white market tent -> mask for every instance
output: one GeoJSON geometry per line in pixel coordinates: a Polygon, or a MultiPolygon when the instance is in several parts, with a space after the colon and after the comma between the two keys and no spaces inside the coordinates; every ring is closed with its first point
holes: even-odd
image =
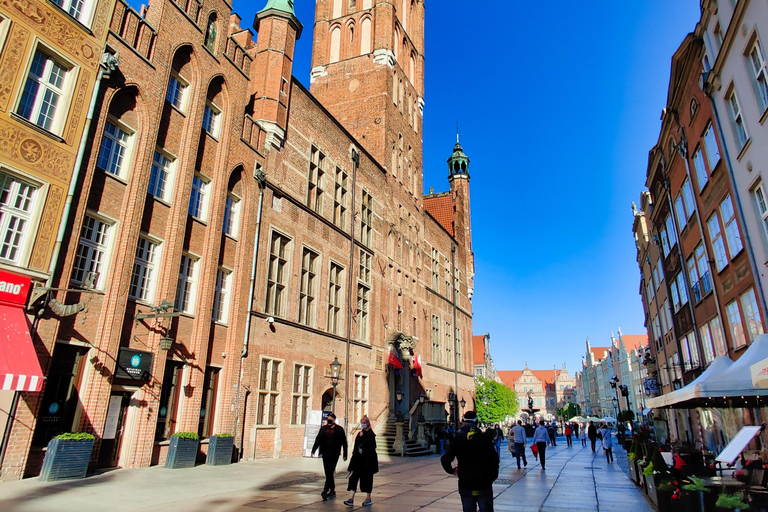
{"type": "Polygon", "coordinates": [[[615,418],[606,416],[607,417],[602,418],[600,421],[607,423],[616,423],[617,421],[615,418]]]}
{"type": "Polygon", "coordinates": [[[689,408],[707,406],[727,405],[728,399],[756,399],[760,397],[768,398],[768,389],[759,389],[754,387],[750,367],[768,358],[768,335],[759,335],[737,361],[732,362],[728,356],[718,356],[700,376],[686,386],[673,392],[648,400],[647,407],[651,409],[667,407],[680,408],[689,408]]]}

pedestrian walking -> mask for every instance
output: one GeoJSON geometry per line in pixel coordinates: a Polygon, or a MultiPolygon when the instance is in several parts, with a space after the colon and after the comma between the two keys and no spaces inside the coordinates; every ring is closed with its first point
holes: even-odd
{"type": "Polygon", "coordinates": [[[580,426],[578,422],[574,422],[572,423],[573,433],[574,437],[579,438],[580,428],[580,426]]]}
{"type": "Polygon", "coordinates": [[[612,446],[613,444],[612,437],[612,433],[609,424],[605,423],[600,430],[600,432],[602,439],[602,445],[605,452],[607,462],[612,464],[613,460],[612,446]]]}
{"type": "Polygon", "coordinates": [[[445,431],[442,426],[438,425],[435,429],[435,436],[437,441],[439,453],[444,455],[445,451],[445,443],[446,435],[445,431]]]}
{"type": "Polygon", "coordinates": [[[572,440],[573,430],[570,424],[566,424],[564,431],[566,439],[567,446],[570,447],[572,446],[572,440]]]}
{"type": "Polygon", "coordinates": [[[597,429],[592,421],[590,421],[587,431],[587,436],[590,440],[591,446],[593,453],[596,453],[595,447],[597,438],[597,429]]]}
{"type": "Polygon", "coordinates": [[[336,417],[334,413],[330,413],[327,418],[327,424],[322,427],[318,433],[311,452],[313,454],[318,450],[323,459],[323,465],[326,479],[324,485],[321,495],[324,501],[331,497],[336,497],[334,475],[337,463],[343,448],[343,460],[346,461],[348,454],[348,446],[345,432],[343,428],[335,423],[336,417]]]}
{"type": "Polygon", "coordinates": [[[587,438],[586,434],[586,430],[585,428],[581,428],[579,433],[579,437],[581,441],[582,447],[586,447],[587,438]]]}
{"type": "Polygon", "coordinates": [[[555,422],[551,422],[547,428],[548,432],[548,435],[551,446],[557,446],[556,443],[556,431],[557,427],[555,422]]]}
{"type": "Polygon", "coordinates": [[[545,470],[545,455],[548,437],[549,437],[549,433],[545,423],[546,422],[542,420],[539,427],[535,430],[533,435],[532,444],[536,445],[537,447],[539,461],[541,465],[542,470],[545,470]]]}
{"type": "Polygon", "coordinates": [[[494,441],[494,445],[496,449],[497,454],[500,458],[500,447],[501,443],[504,439],[504,435],[502,430],[497,422],[494,428],[495,434],[494,441]]]}
{"type": "Polygon", "coordinates": [[[493,493],[492,484],[498,478],[499,464],[499,459],[491,439],[477,427],[477,416],[475,411],[467,411],[464,415],[462,427],[449,447],[447,451],[441,458],[442,467],[448,474],[458,475],[458,488],[464,512],[485,512],[493,512],[493,493]],[[455,458],[458,466],[451,466],[455,458]]]}
{"type": "Polygon", "coordinates": [[[354,506],[354,497],[359,483],[360,491],[368,494],[362,505],[367,506],[373,505],[371,497],[374,474],[379,471],[378,459],[376,449],[376,436],[371,427],[370,421],[366,414],[361,420],[361,430],[355,438],[352,455],[348,468],[350,472],[348,486],[348,490],[352,492],[350,498],[344,502],[345,505],[354,506]]]}
{"type": "Polygon", "coordinates": [[[525,429],[522,425],[522,421],[518,419],[517,425],[512,428],[509,433],[509,449],[511,453],[514,450],[518,469],[521,469],[520,461],[522,456],[523,465],[527,467],[527,462],[525,454],[526,440],[526,434],[525,429]]]}

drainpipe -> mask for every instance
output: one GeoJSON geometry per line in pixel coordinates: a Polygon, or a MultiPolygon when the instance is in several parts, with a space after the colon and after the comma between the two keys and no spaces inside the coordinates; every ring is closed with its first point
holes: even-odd
{"type": "Polygon", "coordinates": [[[454,399],[454,403],[450,405],[455,409],[453,415],[455,426],[458,431],[458,415],[459,411],[458,402],[458,370],[460,359],[459,361],[458,347],[456,333],[458,329],[457,324],[457,312],[456,297],[457,293],[456,286],[456,268],[455,264],[456,246],[452,244],[451,249],[452,278],[453,282],[452,291],[453,327],[454,331],[453,335],[454,345],[454,372],[455,378],[454,399]]]}
{"type": "MultiPolygon", "coordinates": [[[[257,161],[254,165],[254,177],[259,188],[259,195],[253,255],[249,287],[249,292],[247,304],[247,311],[242,350],[240,354],[240,360],[236,396],[236,403],[233,430],[233,435],[236,435],[239,418],[239,410],[242,378],[243,376],[243,360],[247,357],[250,337],[250,327],[252,315],[252,307],[255,290],[255,281],[258,257],[258,252],[260,237],[260,225],[263,206],[263,200],[264,190],[266,186],[266,176],[257,161]]],[[[241,438],[241,447],[244,442],[241,438]]]]}
{"type": "MultiPolygon", "coordinates": [[[[702,89],[710,101],[716,124],[716,128],[721,141],[724,153],[724,161],[729,174],[731,187],[735,196],[736,210],[741,224],[744,228],[742,231],[746,242],[745,246],[757,281],[754,287],[757,291],[762,309],[762,314],[763,322],[767,323],[768,308],[766,305],[766,299],[764,291],[760,283],[758,267],[751,240],[746,225],[744,213],[739,191],[736,185],[735,173],[732,166],[728,148],[725,139],[721,121],[714,99],[711,94],[709,87],[703,86],[702,89]]],[[[704,82],[706,82],[707,77],[703,75],[704,82]]]]}
{"type": "Polygon", "coordinates": [[[49,276],[46,282],[47,289],[52,286],[54,275],[60,256],[62,242],[68,226],[73,198],[78,184],[91,124],[102,80],[109,79],[111,72],[118,68],[119,62],[117,55],[105,52],[102,56],[83,131],[67,195],[49,268],[49,276]]]}
{"type": "MultiPolygon", "coordinates": [[[[349,432],[349,393],[350,385],[349,372],[350,358],[351,336],[351,325],[352,319],[351,315],[352,293],[352,270],[354,259],[355,237],[355,209],[356,187],[356,176],[360,160],[360,156],[357,150],[353,148],[351,157],[353,164],[352,191],[351,212],[349,268],[348,274],[347,307],[346,352],[346,370],[347,374],[345,380],[345,420],[347,423],[347,429],[349,432]]],[[[331,398],[335,401],[335,395],[331,398]]]]}

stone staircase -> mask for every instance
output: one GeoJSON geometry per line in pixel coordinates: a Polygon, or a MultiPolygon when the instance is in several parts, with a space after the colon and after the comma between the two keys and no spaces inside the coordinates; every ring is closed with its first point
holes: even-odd
{"type": "MultiPolygon", "coordinates": [[[[377,451],[379,455],[385,454],[391,456],[398,456],[394,449],[394,445],[396,438],[396,430],[395,419],[390,417],[381,425],[376,433],[377,451]]],[[[432,451],[422,446],[414,439],[405,441],[405,457],[415,457],[428,455],[432,455],[432,451]]],[[[406,431],[407,429],[407,422],[404,425],[406,431]]],[[[407,432],[403,433],[407,436],[407,432]]]]}

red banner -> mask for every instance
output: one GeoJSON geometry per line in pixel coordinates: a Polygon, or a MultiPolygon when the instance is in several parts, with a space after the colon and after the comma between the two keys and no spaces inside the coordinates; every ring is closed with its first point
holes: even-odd
{"type": "Polygon", "coordinates": [[[27,299],[29,294],[31,283],[31,279],[25,276],[14,274],[0,269],[0,303],[22,307],[26,305],[27,299]]]}

